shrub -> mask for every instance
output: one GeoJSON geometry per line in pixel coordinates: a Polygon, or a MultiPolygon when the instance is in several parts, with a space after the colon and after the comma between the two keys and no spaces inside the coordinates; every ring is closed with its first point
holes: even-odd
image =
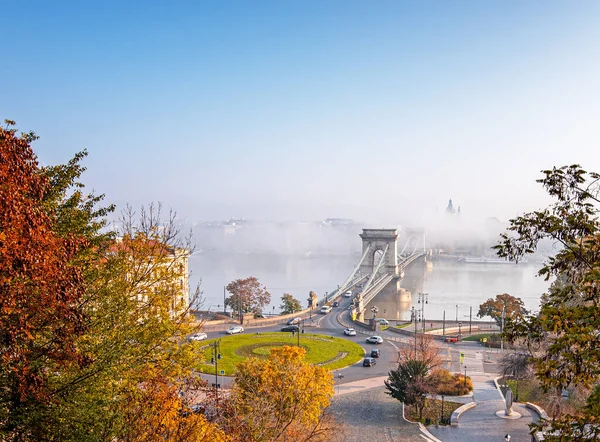
{"type": "Polygon", "coordinates": [[[434,391],[438,394],[457,396],[468,394],[473,388],[471,379],[467,377],[465,387],[465,379],[464,375],[457,373],[452,375],[448,370],[442,369],[437,369],[429,377],[429,378],[434,386],[434,391]]]}

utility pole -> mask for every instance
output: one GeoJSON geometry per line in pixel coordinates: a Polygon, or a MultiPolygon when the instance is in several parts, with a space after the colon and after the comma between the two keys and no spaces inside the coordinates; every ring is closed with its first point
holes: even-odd
{"type": "Polygon", "coordinates": [[[458,322],[458,309],[459,305],[457,303],[456,308],[456,317],[455,322],[458,322]]]}
{"type": "Polygon", "coordinates": [[[469,335],[471,335],[472,329],[472,306],[470,306],[470,313],[469,330],[469,335]]]}
{"type": "Polygon", "coordinates": [[[443,312],[443,337],[445,337],[445,318],[446,314],[445,313],[445,309],[443,312]]]}
{"type": "Polygon", "coordinates": [[[224,307],[224,314],[226,314],[226,286],[224,286],[223,290],[224,304],[223,303],[224,307]]]}
{"type": "Polygon", "coordinates": [[[414,357],[416,361],[417,355],[417,316],[415,313],[414,318],[414,323],[415,327],[414,334],[414,349],[415,353],[414,357]]]}

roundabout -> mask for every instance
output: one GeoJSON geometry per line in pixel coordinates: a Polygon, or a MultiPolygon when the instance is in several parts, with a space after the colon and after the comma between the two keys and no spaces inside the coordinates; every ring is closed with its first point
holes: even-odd
{"type": "MultiPolygon", "coordinates": [[[[211,361],[213,354],[212,343],[220,340],[220,351],[221,357],[218,361],[218,369],[224,371],[224,375],[229,376],[235,374],[236,364],[250,357],[267,358],[272,348],[298,345],[298,337],[286,332],[270,332],[266,333],[244,334],[234,335],[202,342],[200,351],[203,355],[204,363],[199,364],[198,371],[208,374],[214,374],[215,366],[211,361]]],[[[306,333],[299,336],[300,346],[306,350],[306,358],[307,362],[332,370],[341,368],[356,363],[364,357],[364,349],[356,343],[346,339],[324,335],[306,333]]]]}

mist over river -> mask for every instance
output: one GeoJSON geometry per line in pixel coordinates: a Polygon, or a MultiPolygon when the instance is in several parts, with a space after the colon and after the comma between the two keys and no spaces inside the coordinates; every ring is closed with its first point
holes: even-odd
{"type": "MultiPolygon", "coordinates": [[[[434,261],[428,267],[422,259],[409,266],[400,285],[410,293],[403,292],[402,296],[378,295],[371,304],[377,305],[380,311],[379,315],[391,319],[409,319],[411,306],[416,305],[418,292],[428,293],[429,302],[426,306],[426,318],[441,319],[445,309],[447,319],[455,319],[457,308],[459,321],[468,319],[470,306],[472,306],[474,320],[480,304],[499,293],[508,293],[522,299],[529,310],[537,310],[541,294],[548,288],[549,282],[535,275],[541,264],[467,264],[455,261],[434,261]]],[[[292,293],[305,308],[310,290],[315,291],[320,299],[346,280],[361,256],[345,255],[328,255],[314,256],[249,253],[229,253],[208,252],[191,255],[189,265],[191,273],[190,282],[193,289],[201,277],[204,300],[202,309],[222,310],[224,286],[234,279],[255,276],[266,286],[272,296],[272,304],[264,310],[270,313],[279,311],[280,300],[282,293],[292,293]]]]}

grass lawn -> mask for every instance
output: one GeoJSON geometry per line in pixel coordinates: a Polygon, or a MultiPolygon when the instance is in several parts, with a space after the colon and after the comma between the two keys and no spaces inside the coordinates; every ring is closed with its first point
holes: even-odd
{"type": "MultiPolygon", "coordinates": [[[[532,392],[540,386],[537,381],[533,379],[529,379],[527,380],[518,380],[518,396],[519,402],[534,402],[537,398],[532,397],[532,392]]],[[[517,381],[513,379],[506,379],[506,382],[512,391],[514,399],[517,395],[517,381]]]]}
{"type": "MultiPolygon", "coordinates": [[[[207,363],[199,364],[199,371],[214,375],[215,365],[210,363],[212,356],[212,349],[208,344],[220,339],[220,350],[222,357],[218,362],[218,370],[224,370],[226,375],[234,375],[236,364],[249,357],[255,357],[264,358],[268,357],[271,348],[287,345],[297,345],[298,337],[286,332],[270,332],[272,333],[249,334],[238,334],[202,342],[201,350],[207,363]]],[[[305,333],[300,335],[300,345],[307,350],[306,358],[309,363],[320,365],[331,370],[351,365],[364,357],[364,349],[359,345],[346,339],[305,333]]]]}
{"type": "Polygon", "coordinates": [[[408,327],[414,324],[411,322],[409,322],[404,324],[398,325],[396,325],[395,328],[399,328],[400,329],[408,327]]]}
{"type": "MultiPolygon", "coordinates": [[[[441,404],[442,404],[441,400],[431,399],[427,399],[423,412],[422,419],[419,419],[418,409],[417,411],[414,405],[405,405],[404,409],[406,418],[414,422],[421,422],[426,425],[433,424],[441,420],[441,411],[442,413],[441,404]]],[[[463,404],[444,400],[444,416],[449,420],[452,412],[463,404]]]]}
{"type": "Polygon", "coordinates": [[[484,333],[482,334],[476,334],[466,337],[462,338],[463,341],[479,341],[483,338],[487,338],[489,342],[490,335],[491,336],[493,335],[490,333],[484,333]]]}

